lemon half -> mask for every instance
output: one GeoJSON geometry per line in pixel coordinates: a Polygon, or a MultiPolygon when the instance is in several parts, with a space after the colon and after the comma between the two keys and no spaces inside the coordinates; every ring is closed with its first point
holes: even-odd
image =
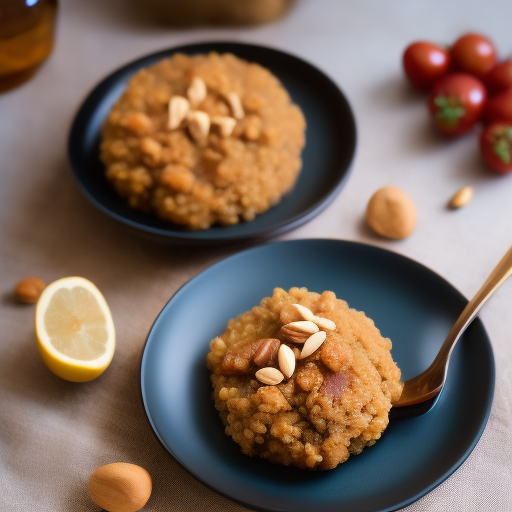
{"type": "Polygon", "coordinates": [[[56,281],[47,286],[38,300],[35,316],[35,327],[38,344],[43,360],[50,370],[63,379],[75,382],[84,382],[89,381],[101,375],[111,362],[115,348],[115,332],[112,317],[106,301],[95,285],[86,279],[79,277],[67,277],[56,281]]]}

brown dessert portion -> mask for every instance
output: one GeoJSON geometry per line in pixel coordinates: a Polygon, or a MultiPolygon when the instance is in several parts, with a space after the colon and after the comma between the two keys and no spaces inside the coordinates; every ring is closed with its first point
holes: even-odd
{"type": "Polygon", "coordinates": [[[300,154],[305,142],[305,120],[299,108],[292,103],[286,90],[272,73],[258,64],[248,62],[229,54],[194,55],[177,54],[139,72],[134,76],[106,119],[102,132],[101,159],[106,167],[106,176],[117,192],[131,207],[155,214],[162,219],[192,229],[205,229],[216,223],[231,225],[243,220],[248,221],[277,203],[293,187],[301,168],[300,154]]]}
{"type": "Polygon", "coordinates": [[[388,414],[393,402],[398,400],[402,391],[401,374],[390,354],[391,340],[383,337],[372,321],[363,313],[350,308],[332,292],[326,291],[320,295],[303,288],[293,288],[288,291],[276,287],[272,296],[262,299],[261,304],[229,321],[227,328],[220,336],[211,341],[207,362],[213,387],[213,398],[227,432],[247,455],[265,458],[272,462],[309,469],[331,469],[376,442],[388,424],[388,414]]]}

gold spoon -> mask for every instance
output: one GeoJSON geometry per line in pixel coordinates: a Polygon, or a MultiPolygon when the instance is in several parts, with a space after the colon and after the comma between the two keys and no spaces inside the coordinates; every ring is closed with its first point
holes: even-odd
{"type": "Polygon", "coordinates": [[[439,352],[431,365],[421,374],[405,382],[402,394],[399,400],[393,404],[392,411],[396,417],[403,417],[416,416],[429,411],[436,403],[445,383],[450,357],[455,345],[463,333],[477,315],[480,309],[493,294],[512,274],[512,246],[492,272],[486,281],[471,301],[466,306],[450,331],[439,352]],[[394,408],[405,408],[399,410],[394,408]]]}

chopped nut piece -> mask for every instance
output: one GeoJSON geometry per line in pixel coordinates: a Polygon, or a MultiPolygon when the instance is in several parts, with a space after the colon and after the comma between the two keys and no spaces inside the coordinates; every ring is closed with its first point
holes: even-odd
{"type": "Polygon", "coordinates": [[[319,331],[308,338],[304,344],[303,348],[301,352],[300,359],[304,359],[314,353],[324,342],[326,338],[326,331],[319,331]]]}
{"type": "Polygon", "coordinates": [[[187,99],[181,96],[174,96],[170,99],[168,108],[169,114],[168,127],[172,130],[178,128],[182,122],[186,117],[190,109],[189,103],[187,99]]]}
{"type": "Polygon", "coordinates": [[[456,192],[451,199],[449,203],[449,207],[453,209],[457,209],[462,207],[469,203],[473,196],[473,187],[469,186],[465,186],[456,192]]]}
{"type": "Polygon", "coordinates": [[[234,119],[242,119],[245,115],[243,107],[240,98],[237,93],[231,92],[226,95],[226,99],[229,105],[233,115],[234,119]]]}
{"type": "Polygon", "coordinates": [[[206,85],[203,79],[197,76],[195,76],[192,80],[191,84],[187,91],[187,95],[192,106],[195,107],[205,99],[207,94],[207,90],[206,85]]]}
{"type": "Polygon", "coordinates": [[[295,343],[303,343],[307,340],[310,335],[315,333],[319,331],[318,326],[314,323],[310,321],[299,321],[297,322],[292,322],[285,325],[281,328],[281,332],[286,338],[295,343]]]}
{"type": "Polygon", "coordinates": [[[290,378],[293,374],[295,367],[296,361],[294,353],[292,349],[286,345],[282,344],[279,349],[278,355],[279,365],[281,371],[286,378],[290,378]]]}
{"type": "Polygon", "coordinates": [[[232,133],[236,125],[236,119],[228,116],[213,116],[211,119],[211,123],[219,127],[221,136],[224,137],[229,137],[232,133]]]}
{"type": "Polygon", "coordinates": [[[193,111],[188,114],[187,118],[188,122],[188,128],[191,135],[196,141],[204,141],[208,135],[210,127],[210,119],[208,114],[204,112],[200,111],[193,111]]]}
{"type": "Polygon", "coordinates": [[[271,367],[266,367],[257,371],[255,375],[257,379],[261,382],[265,384],[272,385],[276,385],[280,383],[284,379],[284,375],[280,371],[275,368],[271,367]]]}

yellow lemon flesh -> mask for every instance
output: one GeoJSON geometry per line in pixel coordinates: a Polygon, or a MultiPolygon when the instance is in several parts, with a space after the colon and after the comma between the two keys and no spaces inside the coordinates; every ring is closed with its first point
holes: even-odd
{"type": "Polygon", "coordinates": [[[46,287],[37,303],[35,319],[35,327],[38,344],[43,360],[50,370],[61,378],[75,382],[86,382],[98,377],[109,365],[113,357],[115,346],[115,334],[113,322],[109,308],[103,296],[93,283],[81,277],[68,277],[56,281],[46,287]]]}

